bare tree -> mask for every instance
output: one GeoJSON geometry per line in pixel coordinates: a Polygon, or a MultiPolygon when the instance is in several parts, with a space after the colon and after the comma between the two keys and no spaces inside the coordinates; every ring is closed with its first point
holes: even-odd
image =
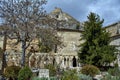
{"type": "MultiPolygon", "coordinates": [[[[46,33],[48,36],[49,32],[55,33],[49,36],[53,37],[54,43],[52,44],[58,44],[59,40],[60,40],[57,34],[56,35],[57,27],[57,26],[62,24],[62,22],[57,22],[57,20],[53,19],[48,16],[47,17],[46,11],[45,11],[43,6],[46,4],[46,0],[1,0],[0,3],[0,17],[2,18],[4,25],[5,25],[10,29],[6,32],[10,34],[7,35],[7,37],[11,39],[17,39],[17,40],[16,44],[20,42],[21,42],[22,46],[21,45],[22,51],[22,53],[21,66],[25,66],[25,54],[26,50],[29,46],[32,40],[36,38],[37,37],[41,38],[42,41],[45,42],[46,37],[46,33]]],[[[49,43],[50,45],[49,41],[47,44],[49,43]]]]}

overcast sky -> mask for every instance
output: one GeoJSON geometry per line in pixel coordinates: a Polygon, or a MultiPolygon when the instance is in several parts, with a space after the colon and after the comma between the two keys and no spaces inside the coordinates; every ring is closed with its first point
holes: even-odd
{"type": "Polygon", "coordinates": [[[52,11],[52,9],[53,11],[55,7],[59,7],[60,8],[65,12],[69,14],[79,21],[82,22],[87,20],[87,17],[90,12],[94,12],[98,14],[100,17],[104,19],[104,26],[112,24],[112,23],[120,21],[120,0],[48,0],[48,2],[46,6],[46,9],[48,13],[52,11]]]}

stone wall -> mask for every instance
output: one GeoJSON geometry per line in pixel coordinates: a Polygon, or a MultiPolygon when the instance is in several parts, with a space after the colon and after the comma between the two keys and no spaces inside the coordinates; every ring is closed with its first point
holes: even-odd
{"type": "Polygon", "coordinates": [[[77,55],[77,53],[78,47],[76,46],[81,45],[79,44],[83,42],[81,41],[80,43],[79,39],[81,38],[81,32],[73,31],[60,31],[62,32],[58,32],[61,34],[63,43],[64,45],[63,49],[59,49],[61,50],[57,49],[60,50],[58,52],[63,55],[77,55]]]}
{"type": "MultiPolygon", "coordinates": [[[[72,60],[74,56],[75,56],[77,64],[77,67],[79,63],[77,62],[78,60],[77,54],[78,48],[77,46],[81,43],[83,43],[79,41],[81,35],[81,31],[72,30],[66,29],[68,30],[60,30],[58,33],[59,36],[61,36],[64,46],[62,48],[60,47],[57,48],[57,53],[52,52],[48,53],[30,53],[29,50],[30,49],[29,47],[26,53],[26,64],[30,66],[32,68],[34,67],[39,68],[43,68],[46,63],[51,63],[53,64],[53,60],[55,59],[55,62],[54,63],[56,63],[56,65],[60,65],[61,68],[71,67],[73,66],[73,62],[72,60]],[[29,57],[27,56],[30,55],[29,57]],[[46,60],[47,58],[47,62],[46,60]]],[[[21,49],[21,44],[15,45],[11,45],[17,40],[9,40],[7,41],[7,45],[6,54],[5,52],[7,64],[9,66],[14,64],[15,65],[19,65],[20,67],[21,59],[21,54],[22,56],[21,49]]],[[[34,48],[36,49],[36,44],[37,46],[38,42],[37,40],[33,40],[33,42],[31,43],[34,48]]]]}
{"type": "Polygon", "coordinates": [[[117,22],[115,23],[105,27],[106,31],[110,33],[111,36],[115,36],[120,34],[120,22],[117,22]]]}
{"type": "Polygon", "coordinates": [[[116,23],[110,25],[106,27],[106,31],[110,33],[111,37],[111,40],[110,45],[113,45],[117,47],[115,48],[119,50],[118,53],[119,53],[117,57],[117,60],[116,60],[118,63],[119,68],[120,66],[120,22],[116,22],[116,23]]]}

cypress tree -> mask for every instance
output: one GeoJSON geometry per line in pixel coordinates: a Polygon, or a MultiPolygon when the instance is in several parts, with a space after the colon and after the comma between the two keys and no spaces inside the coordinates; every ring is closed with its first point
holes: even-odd
{"type": "Polygon", "coordinates": [[[108,65],[112,62],[117,58],[117,53],[116,53],[117,51],[115,47],[116,46],[109,45],[110,43],[110,34],[107,32],[106,32],[105,28],[102,28],[102,23],[103,25],[104,20],[101,20],[99,16],[99,15],[96,14],[91,12],[87,18],[88,18],[88,22],[87,20],[84,25],[84,30],[82,34],[82,39],[80,40],[84,40],[84,43],[79,46],[80,48],[79,52],[78,53],[79,58],[81,63],[86,64],[90,64],[98,66],[103,66],[104,64],[104,66],[108,65]]]}

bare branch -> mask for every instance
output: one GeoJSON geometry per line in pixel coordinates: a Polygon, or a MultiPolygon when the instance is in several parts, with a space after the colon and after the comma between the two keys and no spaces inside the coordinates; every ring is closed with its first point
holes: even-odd
{"type": "Polygon", "coordinates": [[[32,40],[31,38],[25,48],[26,49],[31,45],[29,44],[33,41],[32,40]]]}
{"type": "MultiPolygon", "coordinates": [[[[3,18],[4,22],[2,23],[7,25],[7,29],[4,30],[7,30],[7,37],[11,39],[17,39],[17,42],[14,44],[18,44],[20,41],[22,44],[22,58],[25,58],[25,53],[26,49],[30,46],[31,41],[37,37],[37,38],[41,39],[41,40],[44,45],[48,45],[49,47],[53,48],[55,44],[60,45],[61,43],[60,38],[57,34],[57,28],[62,25],[64,21],[59,21],[53,18],[49,17],[46,13],[46,12],[43,7],[43,5],[45,5],[47,1],[48,0],[1,0],[0,3],[0,18],[3,18]]],[[[25,61],[22,62],[23,65],[25,61]]],[[[24,60],[25,60],[26,59],[21,59],[24,60]]]]}

